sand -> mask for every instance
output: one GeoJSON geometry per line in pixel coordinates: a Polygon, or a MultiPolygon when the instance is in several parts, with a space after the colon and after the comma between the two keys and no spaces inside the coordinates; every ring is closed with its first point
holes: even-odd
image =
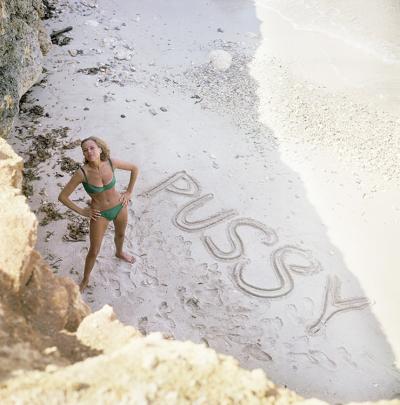
{"type": "MultiPolygon", "coordinates": [[[[133,266],[115,259],[111,224],[84,296],[94,311],[110,303],[121,320],[145,332],[162,331],[179,339],[203,343],[237,358],[243,367],[263,369],[271,379],[307,397],[314,396],[334,403],[397,397],[400,392],[400,346],[398,276],[400,208],[398,150],[399,145],[398,94],[399,47],[397,22],[400,11],[394,1],[377,2],[251,1],[165,1],[63,0],[60,17],[47,21],[49,30],[72,25],[70,44],[53,47],[47,59],[45,79],[28,96],[27,105],[41,104],[49,115],[37,118],[22,113],[10,142],[25,157],[30,144],[29,130],[41,135],[55,128],[69,126],[67,142],[97,134],[109,143],[113,157],[133,162],[140,168],[126,236],[126,250],[134,254],[137,261],[133,266]],[[102,66],[94,75],[85,69],[102,66]]],[[[80,282],[88,241],[66,242],[67,218],[40,226],[37,247],[60,275],[67,275],[80,282]]],[[[60,169],[60,149],[55,149],[51,158],[39,166],[41,179],[32,182],[34,193],[29,202],[36,212],[45,202],[55,202],[62,213],[66,210],[56,201],[61,186],[68,181],[69,175],[60,169]]],[[[117,188],[124,190],[129,174],[117,171],[117,188]]],[[[63,152],[78,162],[83,158],[78,147],[63,152]]],[[[82,206],[88,198],[81,188],[73,196],[82,206]]]]}

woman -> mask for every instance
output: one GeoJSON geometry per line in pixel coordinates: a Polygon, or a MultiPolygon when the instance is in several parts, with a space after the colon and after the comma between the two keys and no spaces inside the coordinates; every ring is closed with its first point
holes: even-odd
{"type": "Polygon", "coordinates": [[[127,206],[131,198],[132,191],[138,175],[138,169],[135,165],[116,159],[111,159],[109,149],[105,142],[96,137],[88,137],[81,142],[85,165],[79,169],[75,173],[59,194],[59,201],[79,214],[90,218],[90,247],[86,258],[83,278],[80,284],[80,292],[85,289],[89,281],[89,276],[99,252],[104,235],[110,221],[114,221],[115,235],[116,256],[121,259],[130,263],[134,263],[135,259],[123,251],[123,245],[128,215],[127,206]],[[89,207],[81,208],[68,198],[81,182],[92,199],[89,207]],[[114,169],[123,169],[131,172],[129,184],[126,191],[121,194],[115,189],[115,182],[114,169]]]}

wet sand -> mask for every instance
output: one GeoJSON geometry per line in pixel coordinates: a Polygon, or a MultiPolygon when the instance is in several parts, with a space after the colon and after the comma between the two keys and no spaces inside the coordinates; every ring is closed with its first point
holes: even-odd
{"type": "MultiPolygon", "coordinates": [[[[112,224],[106,235],[84,299],[96,310],[110,303],[121,320],[146,332],[163,331],[179,339],[200,342],[237,358],[244,367],[264,369],[270,379],[307,397],[313,396],[333,402],[393,398],[400,393],[398,295],[395,290],[399,278],[397,270],[400,214],[396,152],[399,136],[398,97],[395,91],[399,59],[390,1],[374,13],[387,21],[387,30],[377,37],[364,27],[374,21],[372,1],[353,22],[351,6],[309,2],[305,9],[295,2],[212,1],[130,2],[61,1],[63,14],[47,23],[51,30],[73,25],[70,45],[53,48],[46,62],[47,78],[28,95],[28,105],[41,104],[50,117],[41,117],[34,126],[37,134],[68,125],[68,141],[96,134],[109,142],[113,157],[134,162],[142,170],[134,191],[125,247],[138,261],[132,266],[114,257],[112,224]],[[230,53],[233,62],[227,71],[218,70],[208,59],[215,49],[230,53]],[[103,66],[91,75],[84,69],[103,66]]],[[[40,226],[37,247],[50,262],[58,265],[58,273],[80,281],[88,242],[64,242],[67,219],[40,226]]],[[[56,201],[60,188],[70,177],[60,170],[60,156],[57,151],[41,168],[41,179],[32,183],[36,194],[29,199],[35,211],[46,201],[56,201]]],[[[22,114],[10,143],[23,155],[30,143],[20,141],[32,126],[32,118],[22,114]]],[[[129,175],[117,171],[117,187],[122,191],[129,175]]],[[[68,156],[80,162],[80,149],[66,150],[68,156]]],[[[83,205],[87,197],[81,188],[74,196],[83,205]]]]}

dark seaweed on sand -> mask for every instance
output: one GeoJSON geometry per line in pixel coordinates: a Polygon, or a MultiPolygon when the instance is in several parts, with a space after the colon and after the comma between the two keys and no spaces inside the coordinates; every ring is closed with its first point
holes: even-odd
{"type": "Polygon", "coordinates": [[[64,218],[64,215],[59,212],[56,208],[54,203],[50,202],[46,203],[43,203],[41,207],[39,208],[39,212],[45,214],[44,216],[38,224],[42,226],[46,225],[51,221],[59,220],[64,218]]]}
{"type": "Polygon", "coordinates": [[[86,236],[89,232],[89,222],[87,218],[70,214],[69,219],[70,221],[67,226],[67,234],[63,235],[63,240],[69,242],[77,242],[86,240],[86,236]]]}

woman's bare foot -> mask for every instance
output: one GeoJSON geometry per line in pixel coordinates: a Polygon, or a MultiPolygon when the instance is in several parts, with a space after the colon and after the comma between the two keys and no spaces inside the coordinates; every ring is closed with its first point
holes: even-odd
{"type": "Polygon", "coordinates": [[[135,260],[134,256],[129,255],[123,252],[119,254],[116,254],[116,257],[120,258],[120,259],[132,264],[136,261],[135,260]]]}
{"type": "Polygon", "coordinates": [[[83,279],[80,284],[79,287],[81,294],[87,286],[89,281],[90,280],[87,280],[83,279]]]}

